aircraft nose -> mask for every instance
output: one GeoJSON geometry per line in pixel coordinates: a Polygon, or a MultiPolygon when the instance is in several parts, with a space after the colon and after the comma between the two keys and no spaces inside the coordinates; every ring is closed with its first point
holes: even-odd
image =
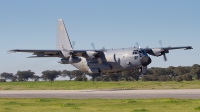
{"type": "Polygon", "coordinates": [[[149,56],[145,56],[140,59],[142,66],[146,66],[150,64],[151,62],[151,58],[149,56]]]}

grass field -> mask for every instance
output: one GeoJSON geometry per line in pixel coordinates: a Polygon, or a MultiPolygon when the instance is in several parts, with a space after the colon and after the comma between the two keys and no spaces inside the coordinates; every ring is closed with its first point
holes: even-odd
{"type": "Polygon", "coordinates": [[[118,82],[93,82],[89,81],[85,82],[77,81],[55,81],[51,83],[52,82],[46,81],[41,81],[37,82],[4,82],[0,83],[0,90],[103,90],[110,89],[108,90],[121,89],[132,89],[130,90],[137,89],[200,89],[200,81],[185,81],[181,82],[169,81],[165,82],[153,81],[144,82],[140,81],[136,82],[137,81],[131,82],[126,82],[122,81],[118,82]]]}
{"type": "Polygon", "coordinates": [[[200,100],[182,99],[142,99],[134,100],[128,99],[122,100],[112,99],[108,100],[102,99],[87,99],[81,100],[61,99],[18,99],[0,98],[0,112],[114,112],[165,112],[191,112],[196,111],[196,112],[200,111],[200,100]]]}

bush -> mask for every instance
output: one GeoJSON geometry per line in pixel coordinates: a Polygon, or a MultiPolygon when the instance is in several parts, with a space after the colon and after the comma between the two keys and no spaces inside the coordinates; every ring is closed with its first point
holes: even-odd
{"type": "Polygon", "coordinates": [[[87,77],[85,76],[81,76],[83,77],[77,77],[76,76],[75,81],[87,81],[87,77]]]}
{"type": "Polygon", "coordinates": [[[142,77],[142,81],[159,81],[159,76],[155,75],[145,75],[142,77]]]}
{"type": "Polygon", "coordinates": [[[167,75],[162,75],[160,76],[159,77],[159,81],[171,81],[171,77],[170,77],[167,75]]]}
{"type": "Polygon", "coordinates": [[[186,81],[192,81],[192,75],[188,73],[188,74],[183,75],[183,79],[186,81]]]}
{"type": "Polygon", "coordinates": [[[4,79],[0,79],[0,82],[6,82],[6,80],[4,79]]]}
{"type": "Polygon", "coordinates": [[[183,76],[181,75],[176,77],[176,81],[180,82],[183,81],[183,76]]]}

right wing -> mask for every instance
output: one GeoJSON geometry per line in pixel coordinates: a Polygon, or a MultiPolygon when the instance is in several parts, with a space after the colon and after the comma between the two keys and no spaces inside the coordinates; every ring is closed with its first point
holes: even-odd
{"type": "Polygon", "coordinates": [[[166,53],[169,53],[169,50],[182,49],[186,50],[193,49],[192,46],[185,46],[181,47],[168,47],[154,48],[146,48],[142,49],[144,50],[149,54],[155,56],[160,56],[166,53]]]}
{"type": "Polygon", "coordinates": [[[169,50],[180,49],[188,50],[189,49],[193,49],[192,46],[184,46],[182,47],[168,47],[154,48],[147,48],[143,49],[145,52],[151,55],[155,56],[159,56],[163,55],[164,59],[164,61],[167,61],[166,53],[169,53],[169,50]]]}

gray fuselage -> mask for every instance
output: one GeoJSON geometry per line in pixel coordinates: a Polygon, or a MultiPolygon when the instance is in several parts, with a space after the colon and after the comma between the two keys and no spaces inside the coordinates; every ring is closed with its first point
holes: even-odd
{"type": "Polygon", "coordinates": [[[102,59],[103,59],[103,63],[101,64],[98,63],[97,59],[93,59],[81,57],[78,57],[82,59],[81,60],[79,63],[73,63],[72,65],[76,67],[78,69],[85,72],[91,73],[95,73],[104,72],[102,73],[109,72],[119,72],[129,70],[135,70],[140,68],[144,65],[142,65],[141,60],[143,57],[148,57],[144,50],[137,48],[134,47],[130,48],[114,49],[106,50],[104,51],[104,55],[102,59]]]}

